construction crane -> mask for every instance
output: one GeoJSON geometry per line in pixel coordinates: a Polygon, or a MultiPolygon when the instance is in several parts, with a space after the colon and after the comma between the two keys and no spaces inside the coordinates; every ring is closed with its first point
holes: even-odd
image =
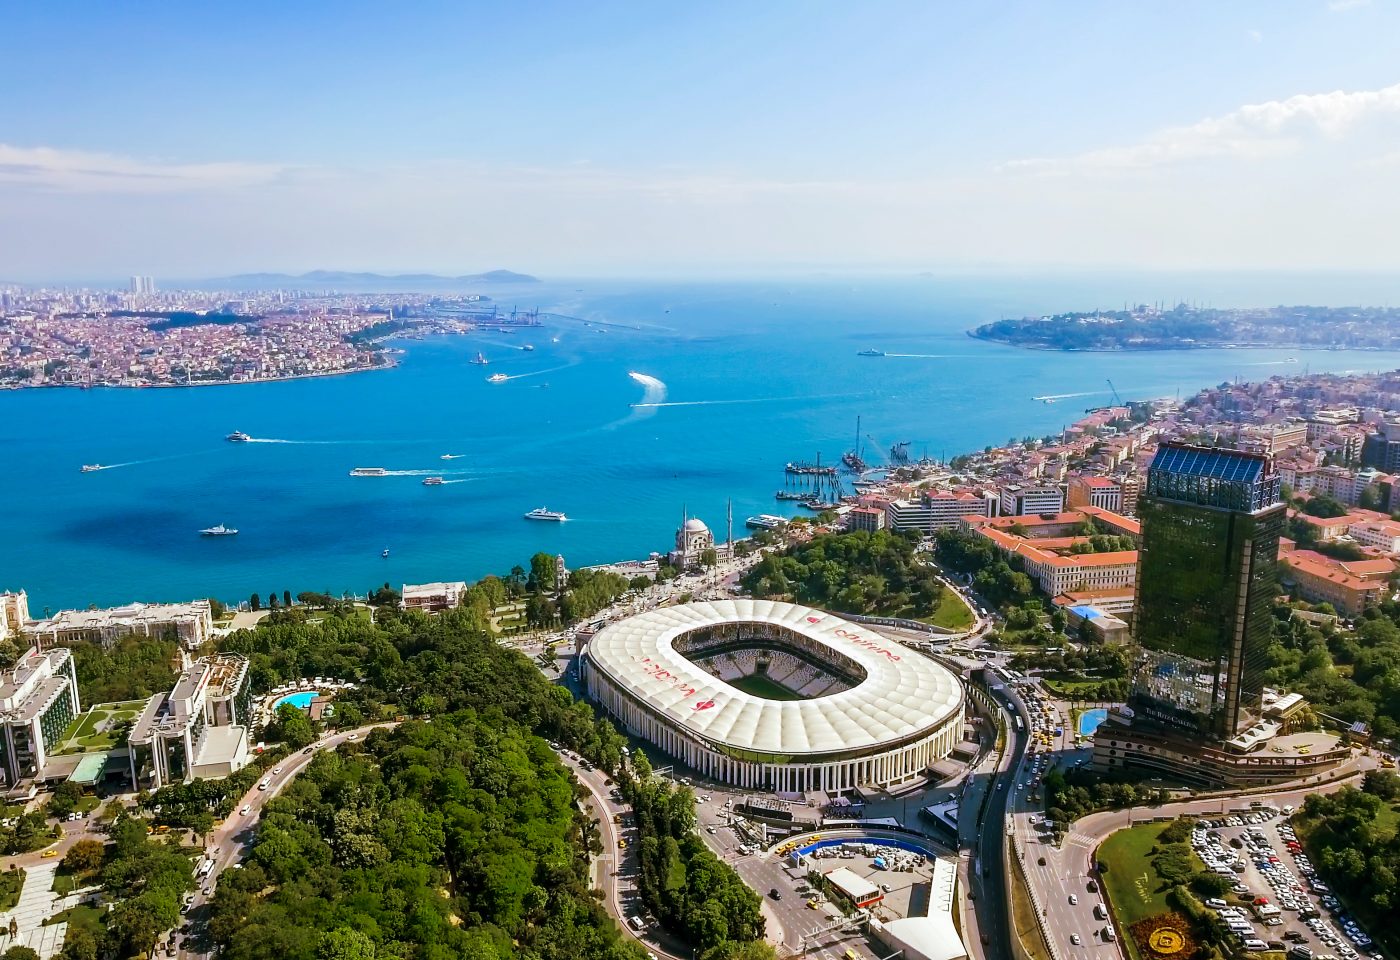
{"type": "Polygon", "coordinates": [[[1126,406],[1126,405],[1114,386],[1110,378],[1106,380],[1116,404],[1119,406],[1126,406]]]}

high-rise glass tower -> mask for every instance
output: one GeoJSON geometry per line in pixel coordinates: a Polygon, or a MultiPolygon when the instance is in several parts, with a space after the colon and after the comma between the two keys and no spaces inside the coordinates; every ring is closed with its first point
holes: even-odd
{"type": "Polygon", "coordinates": [[[1268,456],[1164,442],[1154,457],[1138,507],[1142,530],[1134,627],[1138,645],[1130,703],[1138,717],[1215,740],[1228,739],[1259,718],[1265,652],[1270,641],[1272,604],[1277,592],[1277,554],[1286,508],[1279,500],[1280,481],[1268,456]]]}

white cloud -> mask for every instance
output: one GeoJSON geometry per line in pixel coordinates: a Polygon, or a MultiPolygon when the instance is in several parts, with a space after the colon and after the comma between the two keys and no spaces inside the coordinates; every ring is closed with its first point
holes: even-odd
{"type": "Polygon", "coordinates": [[[0,143],[0,182],[60,192],[142,193],[175,192],[259,185],[269,183],[286,173],[290,168],[280,165],[233,162],[175,163],[139,159],[103,153],[42,147],[24,147],[0,143]]]}
{"type": "Polygon", "coordinates": [[[1256,159],[1292,153],[1308,140],[1339,138],[1364,118],[1400,115],[1400,83],[1379,90],[1296,95],[1286,99],[1246,105],[1220,117],[1208,118],[1189,126],[1165,129],[1137,144],[1091,151],[1069,158],[1035,158],[1011,161],[1001,169],[1051,173],[1129,171],[1191,161],[1218,158],[1256,159]]]}
{"type": "Polygon", "coordinates": [[[1263,33],[1257,29],[1251,29],[1246,32],[1246,38],[1256,44],[1262,43],[1264,38],[1263,33]]]}

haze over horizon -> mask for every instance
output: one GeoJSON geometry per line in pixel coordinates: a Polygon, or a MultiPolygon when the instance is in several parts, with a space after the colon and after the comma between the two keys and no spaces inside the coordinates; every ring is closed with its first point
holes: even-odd
{"type": "Polygon", "coordinates": [[[1380,0],[1142,7],[1097,3],[956,8],[898,2],[861,10],[835,4],[643,9],[624,4],[503,8],[422,5],[406,10],[360,4],[257,7],[235,18],[217,10],[14,7],[7,16],[7,97],[0,99],[0,280],[43,283],[143,274],[181,278],[318,270],[459,274],[503,268],[544,276],[740,276],[767,272],[1022,269],[1393,271],[1400,255],[1400,78],[1389,39],[1400,34],[1398,5],[1380,0]]]}

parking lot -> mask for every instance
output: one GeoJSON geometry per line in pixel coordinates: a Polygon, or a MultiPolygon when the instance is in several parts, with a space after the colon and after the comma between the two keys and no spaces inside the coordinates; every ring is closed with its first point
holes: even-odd
{"type": "Polygon", "coordinates": [[[1209,870],[1232,881],[1232,895],[1206,902],[1251,950],[1287,950],[1291,960],[1384,960],[1381,954],[1315,872],[1287,820],[1291,806],[1279,811],[1265,804],[1247,814],[1237,813],[1197,821],[1191,843],[1209,870]]]}

